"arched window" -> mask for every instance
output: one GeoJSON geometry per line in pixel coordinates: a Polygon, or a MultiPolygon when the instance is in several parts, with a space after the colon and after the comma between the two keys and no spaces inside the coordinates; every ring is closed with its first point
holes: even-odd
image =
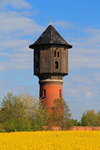
{"type": "Polygon", "coordinates": [[[57,47],[56,50],[54,52],[54,57],[59,57],[59,49],[57,47]]]}

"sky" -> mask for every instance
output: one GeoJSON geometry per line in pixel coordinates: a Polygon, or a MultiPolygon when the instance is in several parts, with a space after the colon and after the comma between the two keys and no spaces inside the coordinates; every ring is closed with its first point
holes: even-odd
{"type": "Polygon", "coordinates": [[[30,44],[34,43],[41,34],[48,26],[50,23],[51,17],[53,25],[56,29],[63,37],[69,44],[73,45],[73,49],[69,49],[69,75],[64,77],[63,92],[63,96],[69,106],[72,114],[72,118],[80,120],[82,115],[84,111],[92,109],[96,112],[100,110],[100,1],[98,0],[49,0],[51,1],[43,0],[0,0],[0,100],[2,101],[3,97],[7,95],[8,92],[12,92],[15,96],[24,93],[30,93],[33,97],[38,97],[39,91],[38,78],[35,76],[33,76],[33,51],[29,47],[30,44]]]}

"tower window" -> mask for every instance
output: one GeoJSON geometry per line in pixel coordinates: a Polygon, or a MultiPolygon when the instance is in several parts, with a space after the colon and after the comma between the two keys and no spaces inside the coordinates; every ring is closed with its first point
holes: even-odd
{"type": "Polygon", "coordinates": [[[59,91],[59,97],[61,98],[62,97],[61,88],[59,91]]]}
{"type": "Polygon", "coordinates": [[[58,61],[55,61],[55,69],[58,69],[58,61]]]}
{"type": "Polygon", "coordinates": [[[44,89],[43,92],[43,97],[46,98],[46,89],[44,89]]]}
{"type": "Polygon", "coordinates": [[[57,52],[57,57],[59,57],[59,52],[57,52]]]}
{"type": "Polygon", "coordinates": [[[54,57],[56,57],[56,49],[54,52],[54,57]]]}
{"type": "Polygon", "coordinates": [[[59,49],[57,47],[56,50],[54,52],[54,57],[59,57],[59,49]]]}

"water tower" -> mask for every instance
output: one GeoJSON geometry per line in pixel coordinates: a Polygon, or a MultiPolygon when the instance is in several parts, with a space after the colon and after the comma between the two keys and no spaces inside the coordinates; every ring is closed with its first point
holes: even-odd
{"type": "Polygon", "coordinates": [[[68,49],[73,47],[71,46],[73,45],[68,44],[56,30],[52,25],[49,25],[45,31],[42,34],[36,41],[36,42],[29,46],[29,48],[34,49],[34,75],[38,76],[39,79],[40,91],[39,95],[43,102],[43,104],[49,108],[54,106],[54,101],[55,99],[59,99],[63,97],[63,91],[62,87],[63,83],[63,77],[66,75],[68,75],[68,49]]]}

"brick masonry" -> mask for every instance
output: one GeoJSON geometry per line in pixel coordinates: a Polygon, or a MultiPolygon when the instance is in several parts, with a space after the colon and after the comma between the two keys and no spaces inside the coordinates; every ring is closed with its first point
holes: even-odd
{"type": "Polygon", "coordinates": [[[62,97],[63,93],[62,86],[63,82],[57,81],[58,82],[52,81],[48,81],[50,82],[45,81],[44,82],[40,82],[40,98],[43,99],[43,104],[48,107],[53,107],[54,105],[54,100],[61,98],[62,97]],[[46,97],[44,97],[44,90],[46,90],[46,97]],[[60,90],[61,92],[61,97],[60,96],[60,90]]]}
{"type": "Polygon", "coordinates": [[[95,130],[100,131],[100,127],[96,127],[88,126],[74,126],[70,128],[70,130],[77,131],[87,131],[85,130],[90,131],[95,130]]]}

